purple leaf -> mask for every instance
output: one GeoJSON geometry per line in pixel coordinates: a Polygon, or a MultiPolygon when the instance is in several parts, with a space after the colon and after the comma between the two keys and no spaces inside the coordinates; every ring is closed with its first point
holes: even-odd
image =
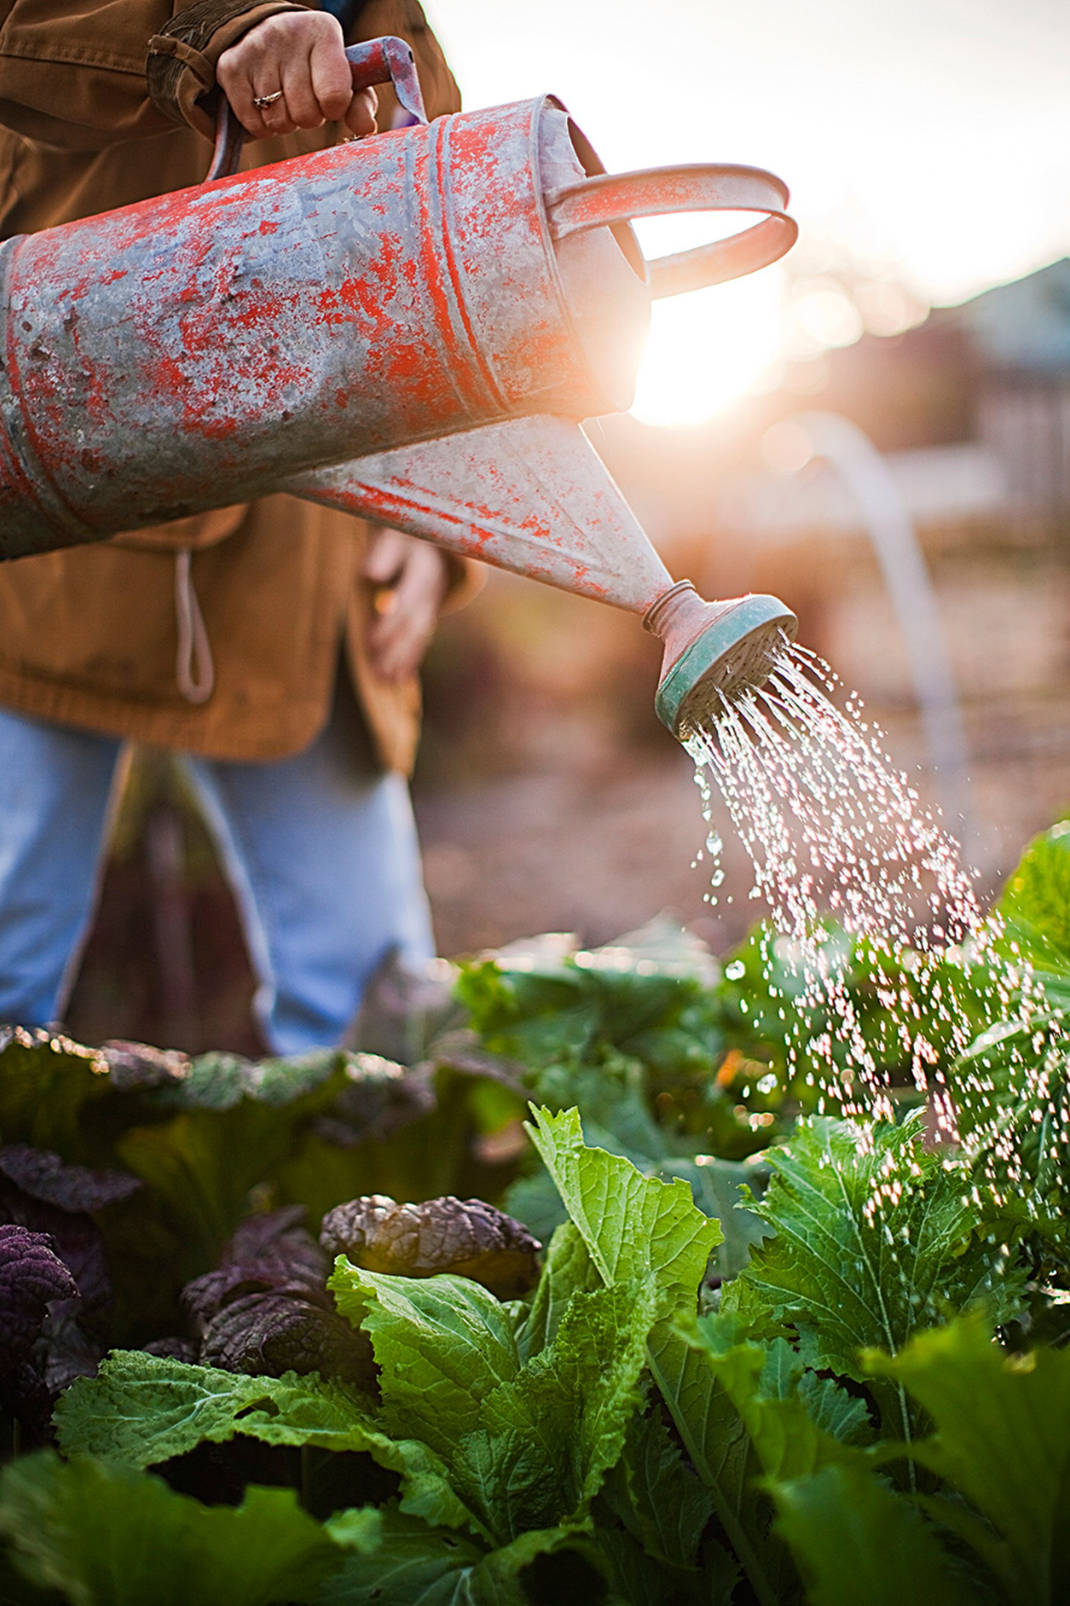
{"type": "Polygon", "coordinates": [[[50,1237],[18,1225],[0,1224],[0,1361],[11,1365],[28,1357],[45,1321],[50,1306],[54,1301],[78,1299],[78,1288],[68,1269],[57,1255],[50,1237]]]}
{"type": "Polygon", "coordinates": [[[290,1295],[321,1305],[325,1309],[331,1308],[331,1299],[322,1276],[314,1280],[307,1280],[295,1275],[292,1265],[284,1260],[275,1261],[262,1256],[259,1260],[221,1267],[188,1283],[182,1292],[182,1303],[196,1324],[203,1329],[220,1311],[249,1295],[267,1293],[290,1295]]]}
{"type": "Polygon", "coordinates": [[[22,1424],[30,1443],[47,1443],[54,1396],[36,1353],[53,1313],[77,1298],[77,1288],[69,1271],[55,1253],[49,1236],[12,1223],[0,1225],[0,1401],[22,1424]]]}
{"type": "Polygon", "coordinates": [[[220,1310],[249,1295],[261,1293],[290,1293],[330,1310],[333,1302],[326,1290],[327,1265],[325,1255],[302,1224],[306,1213],[300,1205],[269,1213],[254,1215],[241,1222],[224,1248],[218,1268],[186,1284],[181,1301],[201,1331],[220,1310]]]}
{"type": "Polygon", "coordinates": [[[324,1217],[319,1242],[330,1257],[344,1253],[353,1264],[368,1270],[412,1277],[449,1273],[476,1280],[501,1299],[516,1298],[534,1284],[538,1274],[535,1256],[542,1246],[522,1224],[483,1201],[446,1196],[420,1203],[399,1204],[385,1195],[370,1195],[338,1206],[324,1217]]]}
{"type": "Polygon", "coordinates": [[[0,1172],[30,1197],[69,1212],[92,1212],[129,1197],[143,1186],[137,1177],[116,1171],[95,1170],[79,1165],[64,1163],[59,1155],[24,1144],[11,1144],[0,1148],[0,1172]]]}
{"type": "Polygon", "coordinates": [[[112,1289],[101,1232],[88,1214],[69,1212],[29,1196],[0,1172],[0,1219],[38,1233],[47,1234],[56,1253],[68,1268],[76,1284],[76,1299],[81,1301],[81,1318],[102,1328],[111,1305],[112,1289]]]}
{"type": "Polygon", "coordinates": [[[307,1212],[303,1205],[294,1205],[271,1212],[253,1214],[239,1224],[221,1253],[220,1264],[257,1260],[264,1254],[306,1265],[325,1275],[322,1256],[313,1237],[304,1226],[307,1212]]]}
{"type": "Polygon", "coordinates": [[[290,1370],[303,1374],[315,1372],[369,1387],[374,1383],[375,1370],[370,1341],[336,1313],[293,1292],[252,1293],[224,1307],[205,1327],[200,1356],[202,1364],[244,1374],[278,1376],[290,1370]]]}

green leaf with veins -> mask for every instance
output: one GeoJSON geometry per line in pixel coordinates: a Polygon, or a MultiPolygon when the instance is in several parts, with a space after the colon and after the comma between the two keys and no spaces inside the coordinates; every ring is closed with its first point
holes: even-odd
{"type": "Polygon", "coordinates": [[[722,1006],[713,985],[718,969],[700,943],[670,922],[660,921],[591,953],[574,953],[544,944],[529,954],[512,954],[462,967],[457,988],[486,1052],[506,1057],[518,1069],[531,1099],[555,1109],[580,1107],[591,1140],[657,1160],[679,1150],[682,1129],[707,1130],[705,1100],[715,1062],[725,1046],[721,1025],[722,1006]],[[669,1110],[663,1124],[659,1092],[667,1094],[669,1110]]]}
{"type": "MultiPolygon", "coordinates": [[[[429,1528],[388,1506],[381,1509],[381,1544],[373,1554],[354,1553],[322,1588],[317,1606],[530,1606],[531,1598],[520,1577],[539,1556],[576,1549],[581,1561],[595,1557],[590,1543],[564,1527],[527,1533],[510,1544],[485,1554],[451,1532],[429,1528]]],[[[586,1566],[579,1581],[582,1592],[573,1593],[572,1599],[596,1599],[590,1588],[599,1581],[586,1566]]]]}
{"type": "Polygon", "coordinates": [[[457,1497],[444,1463],[427,1444],[410,1436],[396,1440],[382,1427],[364,1394],[314,1376],[250,1377],[134,1352],[118,1351],[103,1362],[97,1379],[78,1379],[61,1397],[54,1416],[60,1447],[65,1454],[90,1454],[134,1468],[156,1465],[187,1452],[203,1441],[222,1443],[242,1434],[273,1445],[307,1445],[334,1451],[368,1451],[379,1464],[401,1475],[402,1508],[433,1523],[482,1531],[478,1520],[457,1497]]]}
{"type": "Polygon", "coordinates": [[[723,1237],[719,1223],[703,1215],[693,1204],[689,1187],[681,1180],[668,1183],[643,1177],[627,1159],[585,1146],[578,1111],[570,1110],[557,1115],[544,1108],[534,1112],[536,1125],[527,1127],[605,1283],[611,1287],[623,1282],[647,1282],[655,1289],[665,1324],[680,1312],[692,1312],[711,1251],[723,1237]]]}
{"type": "Polygon", "coordinates": [[[601,1498],[651,1559],[668,1567],[691,1569],[697,1567],[700,1542],[715,1505],[711,1491],[684,1461],[679,1448],[672,1438],[657,1405],[645,1414],[635,1416],[629,1425],[624,1453],[607,1479],[601,1498]]]}
{"type": "Polygon", "coordinates": [[[778,1513],[778,1531],[791,1548],[807,1586],[806,1600],[813,1606],[901,1606],[910,1601],[924,1602],[924,1606],[982,1606],[982,1599],[956,1569],[915,1506],[908,1498],[895,1493],[863,1466],[829,1464],[810,1477],[770,1484],[778,1513]]]}
{"type": "Polygon", "coordinates": [[[549,1242],[542,1270],[529,1307],[522,1317],[516,1332],[517,1349],[524,1360],[540,1351],[553,1341],[572,1294],[578,1291],[590,1292],[604,1285],[578,1230],[569,1219],[555,1230],[549,1242]]]}
{"type": "Polygon", "coordinates": [[[1033,1011],[1027,1020],[1009,1019],[981,1034],[957,1063],[954,1093],[957,1123],[981,1186],[991,1197],[988,1213],[1039,1233],[1064,1267],[1070,1259],[1070,1037],[1063,1009],[1033,1011]]]}
{"type": "Polygon", "coordinates": [[[697,1210],[683,1181],[670,1184],[643,1177],[627,1160],[584,1145],[577,1111],[555,1115],[544,1109],[535,1112],[535,1127],[528,1129],[599,1271],[609,1288],[645,1282],[655,1290],[661,1317],[651,1331],[647,1346],[650,1369],[671,1413],[691,1463],[712,1494],[717,1515],[763,1606],[776,1606],[778,1557],[765,1555],[756,1535],[761,1523],[752,1518],[754,1469],[749,1442],[734,1405],[714,1377],[704,1355],[685,1339],[675,1324],[695,1318],[697,1291],[711,1251],[720,1240],[720,1227],[697,1210]]]}
{"type": "Polygon", "coordinates": [[[270,1602],[315,1601],[321,1581],[340,1566],[344,1555],[323,1527],[299,1508],[295,1491],[249,1487],[241,1506],[206,1507],[194,1498],[175,1493],[159,1478],[89,1459],[62,1462],[53,1452],[42,1452],[9,1465],[0,1476],[0,1531],[9,1541],[16,1564],[23,1563],[33,1579],[62,1590],[74,1606],[187,1606],[266,1606],[270,1602]]]}
{"type": "MultiPolygon", "coordinates": [[[[964,1164],[925,1149],[922,1113],[916,1112],[900,1126],[875,1125],[864,1130],[849,1122],[821,1117],[798,1127],[789,1144],[766,1155],[774,1175],[765,1196],[750,1206],[777,1235],[753,1251],[749,1265],[725,1291],[723,1309],[751,1317],[764,1306],[772,1320],[796,1328],[801,1356],[812,1368],[866,1381],[859,1354],[868,1345],[897,1353],[916,1331],[981,1303],[995,1323],[1006,1321],[1020,1308],[1025,1273],[1007,1265],[1005,1246],[987,1240],[981,1206],[970,1201],[970,1175],[964,1164]]],[[[911,1438],[914,1429],[899,1385],[877,1381],[872,1387],[881,1409],[883,1432],[911,1438]]]]}
{"type": "Polygon", "coordinates": [[[1040,1347],[1022,1355],[1006,1355],[991,1340],[985,1324],[975,1317],[919,1334],[897,1357],[871,1352],[865,1358],[867,1369],[904,1387],[933,1420],[936,1434],[910,1446],[911,1459],[932,1470],[970,1504],[942,1496],[926,1501],[929,1510],[983,1557],[1013,1606],[1033,1606],[1070,1600],[1070,1352],[1040,1347]]]}
{"type": "Polygon", "coordinates": [[[454,1532],[433,1528],[388,1506],[381,1509],[380,1545],[370,1553],[357,1552],[347,1558],[341,1569],[323,1585],[319,1599],[322,1606],[372,1606],[389,1601],[390,1606],[470,1606],[472,1575],[483,1559],[483,1551],[454,1532]]]}
{"type": "Polygon", "coordinates": [[[421,1435],[446,1466],[458,1496],[500,1546],[527,1531],[586,1521],[586,1510],[621,1451],[628,1421],[643,1398],[646,1337],[657,1313],[653,1292],[643,1284],[585,1290],[578,1281],[589,1281],[574,1244],[559,1246],[552,1275],[564,1278],[566,1259],[580,1270],[564,1306],[543,1310],[536,1334],[526,1328],[523,1308],[502,1305],[476,1284],[452,1276],[406,1279],[363,1271],[340,1257],[330,1282],[342,1313],[360,1323],[371,1340],[380,1371],[381,1421],[387,1431],[421,1435]],[[525,1332],[524,1356],[517,1341],[517,1332],[525,1332]],[[538,1329],[548,1340],[537,1348],[538,1329]]]}
{"type": "Polygon", "coordinates": [[[680,1325],[680,1341],[690,1349],[689,1364],[677,1367],[678,1406],[691,1425],[691,1452],[699,1469],[719,1492],[718,1515],[730,1512],[734,1542],[748,1547],[741,1554],[760,1599],[777,1600],[793,1594],[797,1586],[791,1562],[771,1528],[772,1508],[760,1482],[762,1475],[793,1477],[811,1473],[820,1465],[859,1455],[852,1447],[870,1436],[868,1416],[863,1403],[852,1398],[831,1379],[817,1378],[782,1337],[764,1345],[751,1339],[740,1320],[723,1314],[703,1316],[680,1325]]]}
{"type": "Polygon", "coordinates": [[[1031,842],[1006,885],[996,909],[1005,929],[996,934],[989,963],[990,991],[994,1003],[988,1024],[957,1062],[953,1090],[958,1128],[976,1159],[978,1175],[994,1195],[995,1207],[1042,1234],[1064,1265],[1070,1258],[1070,1228],[1066,1225],[1070,1195],[1070,1034],[1066,1028],[1070,1007],[1070,821],[1063,820],[1031,842]]]}
{"type": "Polygon", "coordinates": [[[734,1278],[748,1262],[752,1249],[770,1235],[769,1228],[746,1203],[753,1191],[764,1186],[765,1172],[754,1165],[734,1162],[707,1155],[698,1155],[693,1158],[670,1159],[663,1162],[657,1173],[665,1179],[678,1175],[690,1185],[696,1205],[707,1215],[719,1221],[724,1238],[715,1248],[711,1268],[724,1280],[734,1278]]]}
{"type": "Polygon", "coordinates": [[[416,1434],[441,1455],[449,1454],[458,1435],[475,1428],[479,1403],[498,1386],[516,1377],[521,1364],[516,1342],[517,1311],[468,1278],[442,1274],[425,1278],[409,1278],[360,1269],[339,1255],[329,1282],[339,1311],[370,1338],[379,1370],[383,1425],[388,1433],[407,1437],[416,1434]]]}
{"type": "Polygon", "coordinates": [[[767,1476],[788,1479],[806,1475],[827,1462],[851,1457],[845,1446],[862,1445],[872,1437],[865,1402],[848,1394],[834,1379],[821,1377],[806,1367],[791,1345],[779,1337],[766,1346],[750,1341],[740,1323],[728,1314],[701,1316],[683,1331],[688,1342],[704,1354],[711,1372],[731,1402],[746,1430],[762,1472],[767,1476]]]}

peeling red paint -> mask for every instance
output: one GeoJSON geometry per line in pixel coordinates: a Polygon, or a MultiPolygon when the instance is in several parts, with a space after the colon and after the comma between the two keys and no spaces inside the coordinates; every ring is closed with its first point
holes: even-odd
{"type": "MultiPolygon", "coordinates": [[[[605,410],[605,400],[576,336],[547,233],[536,154],[545,101],[454,116],[321,152],[44,231],[3,249],[9,268],[8,362],[0,382],[10,386],[34,460],[20,462],[16,439],[0,442],[0,507],[13,483],[24,506],[27,551],[48,523],[31,504],[67,507],[71,520],[104,535],[144,523],[161,504],[203,509],[261,494],[321,465],[530,412],[553,410],[579,420],[605,410]]],[[[554,566],[557,535],[553,519],[513,512],[515,529],[554,566]]],[[[491,504],[487,496],[443,519],[467,530],[468,551],[488,545],[475,529],[491,504]]],[[[508,501],[506,475],[493,491],[508,501]]]]}

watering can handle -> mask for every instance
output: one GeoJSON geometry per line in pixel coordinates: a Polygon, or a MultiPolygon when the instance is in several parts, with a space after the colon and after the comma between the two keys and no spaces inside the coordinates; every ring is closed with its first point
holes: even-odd
{"type": "Polygon", "coordinates": [[[759,168],[718,165],[682,165],[615,175],[598,175],[546,195],[553,236],[558,239],[593,228],[628,222],[635,217],[704,211],[756,211],[768,214],[763,221],[728,238],[654,260],[647,265],[651,295],[660,299],[746,275],[781,258],[794,243],[799,229],[785,210],[789,193],[780,179],[759,168]]]}
{"type": "MultiPolygon", "coordinates": [[[[404,40],[395,36],[385,36],[348,47],[345,53],[351,67],[354,91],[379,84],[392,83],[399,104],[413,123],[427,123],[426,115],[412,50],[404,40]]],[[[221,95],[217,119],[215,148],[206,181],[229,176],[237,171],[245,132],[225,97],[221,95]]]]}

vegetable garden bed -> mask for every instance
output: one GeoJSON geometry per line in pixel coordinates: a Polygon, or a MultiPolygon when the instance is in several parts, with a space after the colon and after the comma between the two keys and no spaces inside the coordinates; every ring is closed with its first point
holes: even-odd
{"type": "MultiPolygon", "coordinates": [[[[762,931],[720,968],[687,934],[659,926],[586,954],[553,939],[462,966],[440,987],[387,978],[362,1021],[362,1051],[254,1063],[218,1053],[193,1059],[125,1043],[96,1049],[12,1028],[0,1034],[0,1395],[6,1464],[0,1477],[0,1602],[113,1606],[408,1603],[862,1606],[1058,1603],[1070,1598],[1065,1506],[1070,1479],[1070,1241],[1064,1221],[1067,1043],[1061,1010],[1070,992],[1070,828],[1058,826],[1031,846],[1001,900],[1006,933],[988,956],[947,958],[976,1042],[965,1060],[941,1066],[957,1109],[960,1142],[935,1142],[886,1005],[888,960],[830,930],[826,950],[841,968],[866,1045],[886,1073],[895,1120],[846,1119],[834,1109],[828,1033],[792,1013],[799,981],[762,931]],[[990,966],[1009,950],[1034,967],[1028,1025],[997,1019],[990,966]],[[1003,1102],[982,1152],[973,1100],[977,1066],[1003,1102]]],[[[913,1002],[939,1054],[948,1037],[939,1011],[917,989],[913,1002]]],[[[901,954],[896,985],[911,988],[911,956],[901,954]]]]}

